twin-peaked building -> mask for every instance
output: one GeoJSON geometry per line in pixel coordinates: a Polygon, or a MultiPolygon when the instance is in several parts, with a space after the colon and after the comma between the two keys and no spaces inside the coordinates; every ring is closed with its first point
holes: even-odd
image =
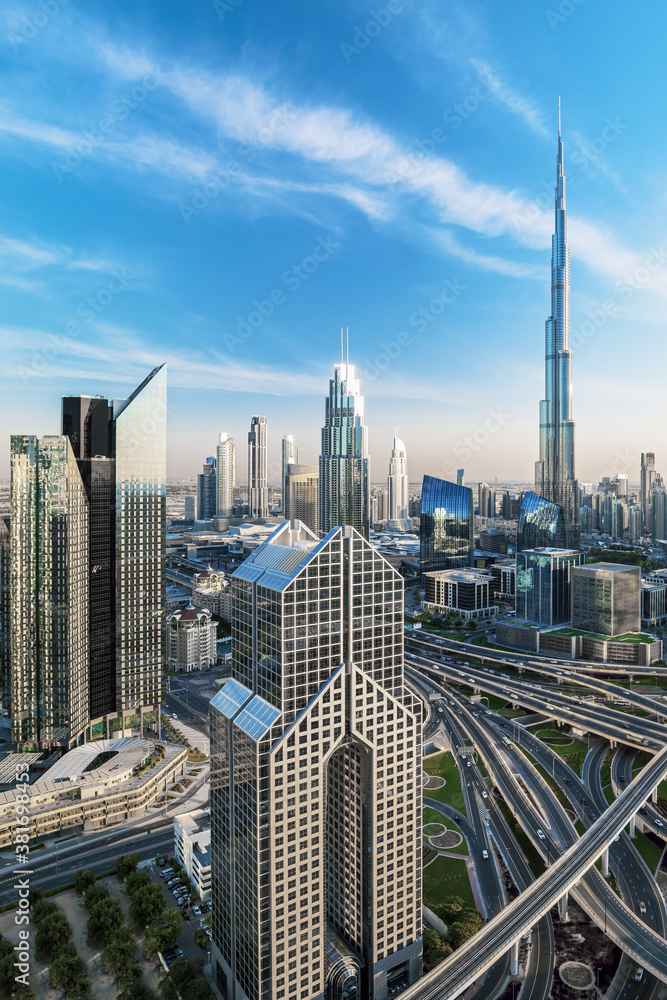
{"type": "Polygon", "coordinates": [[[397,573],[353,527],[334,527],[321,539],[299,522],[285,523],[239,568],[233,578],[233,674],[211,705],[211,809],[212,831],[213,967],[219,989],[230,1000],[287,1000],[339,996],[384,999],[395,982],[415,983],[421,972],[421,725],[419,708],[403,684],[403,582],[397,573]]]}

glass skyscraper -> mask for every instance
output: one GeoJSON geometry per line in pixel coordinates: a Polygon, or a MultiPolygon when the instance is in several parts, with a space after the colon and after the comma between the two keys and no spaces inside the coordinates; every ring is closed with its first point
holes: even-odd
{"type": "Polygon", "coordinates": [[[584,555],[578,550],[554,549],[545,547],[517,552],[516,575],[516,619],[547,626],[553,626],[569,622],[571,615],[571,577],[573,568],[580,565],[584,555]]]}
{"type": "Polygon", "coordinates": [[[473,493],[470,488],[429,476],[423,478],[420,513],[420,553],[422,574],[436,570],[463,568],[473,566],[474,550],[474,518],[473,493]]]}
{"type": "Polygon", "coordinates": [[[539,458],[535,467],[535,493],[563,507],[568,527],[569,545],[579,545],[581,535],[578,513],[578,489],[574,468],[574,423],[572,417],[572,357],[570,347],[570,253],[567,241],[567,224],[565,178],[563,168],[563,146],[559,119],[556,187],[555,192],[555,232],[552,239],[551,280],[551,313],[545,325],[545,399],[540,402],[540,427],[539,458]]]}
{"type": "Polygon", "coordinates": [[[196,516],[197,520],[208,520],[217,516],[217,490],[216,457],[212,455],[206,459],[202,471],[197,477],[197,489],[196,516]]]}
{"type": "Polygon", "coordinates": [[[144,710],[157,714],[164,693],[163,630],[165,602],[166,457],[166,368],[156,368],[127,400],[109,400],[98,397],[63,397],[61,437],[14,436],[11,441],[10,553],[11,709],[14,742],[22,746],[71,746],[78,741],[124,727],[136,714],[142,726],[144,710]]]}
{"type": "Polygon", "coordinates": [[[421,973],[421,725],[418,705],[403,685],[403,585],[401,577],[353,527],[334,527],[321,539],[302,525],[296,530],[287,521],[239,567],[233,578],[232,677],[211,702],[212,968],[222,995],[230,1000],[320,1000],[326,996],[383,1000],[398,986],[416,982],[421,973]]]}
{"type": "Polygon", "coordinates": [[[517,551],[536,548],[555,548],[564,549],[568,547],[568,528],[564,510],[560,505],[529,491],[524,495],[519,514],[517,534],[517,551]]]}
{"type": "Polygon", "coordinates": [[[335,365],[334,377],[329,384],[329,393],[325,405],[325,422],[322,432],[322,443],[319,464],[319,529],[325,534],[336,526],[351,525],[368,538],[370,528],[370,460],[368,454],[367,430],[364,424],[364,398],[353,366],[343,362],[341,356],[341,363],[335,365]]]}

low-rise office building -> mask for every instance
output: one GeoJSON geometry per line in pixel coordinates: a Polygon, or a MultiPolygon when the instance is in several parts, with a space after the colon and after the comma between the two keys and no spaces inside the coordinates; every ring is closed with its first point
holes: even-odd
{"type": "Polygon", "coordinates": [[[422,603],[423,609],[444,612],[454,611],[468,619],[483,617],[490,617],[496,612],[492,596],[492,575],[486,570],[470,568],[466,569],[434,571],[424,574],[425,599],[422,603]]]}
{"type": "Polygon", "coordinates": [[[663,642],[655,637],[637,632],[615,637],[610,637],[584,632],[567,627],[553,628],[543,627],[534,622],[502,621],[496,624],[496,642],[500,645],[543,655],[574,660],[578,658],[605,663],[619,663],[631,665],[647,666],[663,657],[663,642]]]}
{"type": "Polygon", "coordinates": [[[643,626],[650,627],[667,624],[667,576],[656,573],[650,575],[641,581],[641,618],[643,626]]]}
{"type": "Polygon", "coordinates": [[[188,877],[197,895],[204,901],[209,901],[211,894],[211,844],[210,813],[201,810],[177,815],[174,820],[174,847],[175,855],[188,877]]]}
{"type": "MultiPolygon", "coordinates": [[[[26,825],[21,827],[31,842],[51,838],[76,830],[86,831],[111,826],[142,814],[163,795],[165,787],[184,773],[187,757],[187,748],[163,742],[155,743],[146,739],[126,738],[114,740],[102,740],[86,743],[66,753],[41,778],[30,785],[30,802],[26,825]]],[[[17,797],[25,791],[22,786],[0,793],[0,850],[10,847],[15,843],[17,797]]]]}

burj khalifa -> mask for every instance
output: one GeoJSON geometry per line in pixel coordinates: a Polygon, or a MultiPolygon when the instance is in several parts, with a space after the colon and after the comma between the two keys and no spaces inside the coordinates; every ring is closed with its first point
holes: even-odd
{"type": "Polygon", "coordinates": [[[555,231],[552,237],[551,284],[551,314],[545,323],[545,398],[540,403],[540,456],[535,466],[535,493],[563,507],[568,528],[568,547],[579,547],[581,534],[578,513],[578,488],[574,468],[574,423],[572,417],[572,357],[570,347],[570,254],[567,238],[566,194],[559,105],[557,172],[555,195],[555,231]]]}

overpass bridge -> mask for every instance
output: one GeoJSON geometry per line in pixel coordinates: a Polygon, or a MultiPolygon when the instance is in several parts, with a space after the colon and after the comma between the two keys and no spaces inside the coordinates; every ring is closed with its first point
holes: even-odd
{"type": "MultiPolygon", "coordinates": [[[[551,864],[547,871],[445,961],[402,994],[405,1000],[454,1000],[503,954],[518,945],[519,940],[573,888],[609,847],[661,781],[667,769],[667,747],[663,747],[643,769],[632,783],[582,837],[551,864]]],[[[656,955],[655,961],[645,963],[652,973],[667,984],[667,941],[640,924],[642,935],[651,939],[656,955]]]]}

